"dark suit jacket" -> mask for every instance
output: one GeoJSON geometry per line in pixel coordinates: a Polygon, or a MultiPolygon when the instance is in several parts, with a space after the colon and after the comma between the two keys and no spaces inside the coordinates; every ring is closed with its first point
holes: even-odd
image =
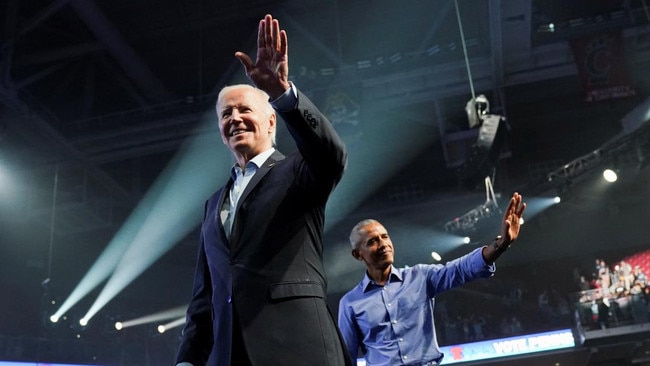
{"type": "Polygon", "coordinates": [[[230,366],[230,356],[233,314],[237,314],[251,361],[256,365],[333,365],[350,364],[339,332],[325,301],[326,291],[322,236],[326,201],[343,174],[348,159],[345,146],[329,122],[304,94],[298,93],[298,109],[280,114],[297,144],[298,152],[285,156],[276,151],[255,174],[240,198],[233,224],[231,239],[227,239],[219,214],[232,180],[210,197],[206,204],[192,301],[189,306],[177,362],[185,361],[198,365],[230,366]]]}

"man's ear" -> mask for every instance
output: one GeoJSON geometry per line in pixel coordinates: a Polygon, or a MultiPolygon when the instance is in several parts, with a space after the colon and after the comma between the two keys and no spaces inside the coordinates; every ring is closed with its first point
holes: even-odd
{"type": "Polygon", "coordinates": [[[358,260],[362,260],[362,259],[359,253],[358,249],[354,248],[356,249],[352,249],[351,253],[354,258],[358,260]]]}
{"type": "Polygon", "coordinates": [[[276,127],[277,117],[274,112],[273,114],[271,114],[269,121],[269,132],[271,135],[273,131],[276,127]]]}

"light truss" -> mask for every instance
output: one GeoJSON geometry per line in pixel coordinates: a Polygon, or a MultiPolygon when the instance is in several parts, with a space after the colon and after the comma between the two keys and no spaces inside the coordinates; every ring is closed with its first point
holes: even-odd
{"type": "Polygon", "coordinates": [[[446,231],[454,233],[468,233],[476,230],[476,226],[480,221],[501,213],[501,211],[498,205],[490,177],[485,177],[486,202],[478,206],[459,217],[447,222],[444,226],[446,231]]]}

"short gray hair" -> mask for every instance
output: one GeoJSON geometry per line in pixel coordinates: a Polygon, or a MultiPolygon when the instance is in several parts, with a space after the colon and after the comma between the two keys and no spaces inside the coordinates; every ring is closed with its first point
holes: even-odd
{"type": "Polygon", "coordinates": [[[364,228],[371,224],[381,224],[377,220],[373,219],[364,219],[358,223],[352,228],[349,239],[352,249],[358,249],[362,235],[366,231],[364,228]]]}

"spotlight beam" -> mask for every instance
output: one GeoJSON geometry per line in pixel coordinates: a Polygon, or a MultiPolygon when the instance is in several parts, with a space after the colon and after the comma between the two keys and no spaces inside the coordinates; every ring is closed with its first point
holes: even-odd
{"type": "Polygon", "coordinates": [[[185,324],[186,320],[184,316],[173,321],[166,324],[160,325],[159,324],[158,329],[159,333],[163,333],[168,330],[179,326],[185,324]]]}
{"type": "Polygon", "coordinates": [[[184,322],[184,315],[187,308],[187,305],[175,308],[152,314],[138,318],[120,322],[120,329],[122,329],[138,325],[151,323],[174,318],[183,317],[181,318],[184,322]]]}
{"type": "Polygon", "coordinates": [[[143,207],[138,207],[131,216],[127,222],[119,231],[72,292],[52,316],[53,318],[58,319],[90,292],[102,282],[108,278],[110,274],[114,270],[123,254],[128,248],[128,246],[135,234],[137,229],[135,223],[141,220],[145,213],[143,207]]]}
{"type": "Polygon", "coordinates": [[[230,164],[233,157],[226,154],[225,149],[218,148],[214,151],[209,151],[217,144],[213,143],[218,137],[214,134],[200,134],[178,153],[149,191],[144,203],[147,215],[143,220],[137,223],[138,231],[117,265],[113,273],[97,298],[83,318],[90,319],[114,297],[200,223],[202,215],[203,202],[213,191],[218,182],[227,180],[227,174],[218,169],[214,169],[215,161],[230,164]]]}
{"type": "Polygon", "coordinates": [[[219,169],[214,169],[215,162],[233,160],[222,149],[216,148],[214,141],[219,141],[218,133],[215,133],[215,122],[206,117],[200,124],[196,137],[181,148],[172,162],[156,181],[86,274],[51,318],[58,319],[101,283],[110,277],[107,284],[89,312],[83,318],[89,320],[94,314],[144,270],[167,251],[183,236],[190,232],[200,221],[202,204],[218,183],[227,179],[226,173],[219,174],[219,169]]]}

